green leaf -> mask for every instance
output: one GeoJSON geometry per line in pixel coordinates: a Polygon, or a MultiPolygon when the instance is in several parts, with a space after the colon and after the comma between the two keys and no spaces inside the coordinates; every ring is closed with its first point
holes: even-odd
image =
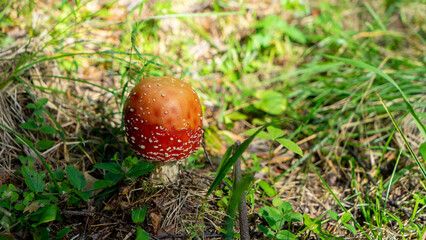
{"type": "Polygon", "coordinates": [[[261,232],[262,231],[268,238],[272,239],[274,236],[275,235],[273,231],[269,228],[262,225],[257,225],[257,226],[261,232]]]}
{"type": "Polygon", "coordinates": [[[114,185],[115,183],[115,182],[108,180],[99,180],[94,183],[93,188],[96,190],[106,188],[114,185]]]}
{"type": "Polygon", "coordinates": [[[350,231],[355,235],[357,234],[356,228],[352,225],[344,223],[343,225],[350,231]]]}
{"type": "Polygon", "coordinates": [[[290,38],[297,42],[302,43],[300,44],[305,44],[306,42],[306,38],[304,33],[297,28],[293,26],[291,26],[287,28],[285,32],[290,38]]]}
{"type": "MultiPolygon", "coordinates": [[[[124,167],[130,168],[136,164],[138,163],[138,158],[136,157],[129,156],[125,158],[122,165],[124,167]]],[[[114,156],[115,158],[115,155],[114,156]]]]}
{"type": "Polygon", "coordinates": [[[347,223],[351,218],[351,213],[349,212],[345,212],[342,216],[340,220],[341,220],[342,223],[347,223]]]}
{"type": "Polygon", "coordinates": [[[277,234],[276,239],[281,240],[297,240],[296,236],[292,234],[292,233],[287,230],[280,230],[277,234]]]}
{"type": "Polygon", "coordinates": [[[40,127],[40,131],[44,133],[51,134],[56,134],[57,132],[57,130],[53,127],[46,125],[44,125],[40,127]]]}
{"type": "Polygon", "coordinates": [[[119,182],[123,178],[123,174],[116,174],[109,172],[108,172],[104,175],[104,179],[112,182],[115,184],[119,182]]]}
{"type": "Polygon", "coordinates": [[[35,227],[41,224],[53,221],[56,219],[58,208],[56,205],[46,205],[42,210],[42,212],[39,217],[38,215],[38,221],[35,223],[31,225],[34,227],[35,227]]]}
{"type": "Polygon", "coordinates": [[[21,203],[17,203],[14,205],[14,209],[18,211],[23,211],[25,209],[25,205],[21,203]]]}
{"type": "Polygon", "coordinates": [[[321,226],[320,221],[312,219],[306,214],[303,214],[304,223],[309,229],[310,230],[317,234],[320,232],[320,228],[321,226]]]}
{"type": "Polygon", "coordinates": [[[282,205],[283,202],[281,198],[279,197],[275,197],[272,201],[272,203],[274,207],[278,207],[282,205]]]}
{"type": "MultiPolygon", "coordinates": [[[[273,138],[267,133],[263,131],[259,132],[256,136],[258,138],[268,140],[273,140],[273,138]]],[[[258,129],[250,129],[245,132],[246,135],[250,135],[250,136],[257,132],[258,129]]]]}
{"type": "Polygon", "coordinates": [[[280,229],[282,225],[282,220],[283,218],[279,210],[275,208],[267,206],[263,206],[265,207],[261,207],[258,211],[259,215],[264,218],[267,222],[270,228],[276,231],[280,229]]]}
{"type": "Polygon", "coordinates": [[[260,90],[255,93],[255,95],[259,100],[255,101],[254,106],[259,109],[269,114],[274,115],[278,115],[283,113],[287,107],[287,100],[283,94],[282,93],[271,90],[260,90]]]}
{"type": "Polygon", "coordinates": [[[287,202],[283,202],[280,207],[281,208],[279,208],[282,214],[284,215],[288,214],[292,212],[292,207],[291,203],[287,202]]]}
{"type": "Polygon", "coordinates": [[[422,156],[423,160],[424,163],[426,160],[426,142],[425,142],[421,144],[419,148],[420,155],[422,156]]]}
{"type": "Polygon", "coordinates": [[[57,180],[63,180],[65,175],[64,172],[65,171],[61,168],[57,169],[53,172],[54,179],[55,178],[57,180]]]}
{"type": "Polygon", "coordinates": [[[134,209],[132,212],[132,219],[134,223],[140,223],[144,222],[146,213],[147,212],[147,208],[145,205],[143,208],[139,209],[134,209]]]}
{"type": "Polygon", "coordinates": [[[129,178],[137,178],[141,176],[150,172],[155,169],[155,166],[152,164],[148,162],[140,162],[132,167],[126,172],[125,176],[129,178]]]}
{"type": "MultiPolygon", "coordinates": [[[[36,229],[37,230],[33,232],[33,239],[36,240],[42,240],[49,239],[49,230],[45,227],[40,227],[36,229]]],[[[33,225],[34,227],[34,224],[33,225]]]]}
{"type": "Polygon", "coordinates": [[[37,102],[36,104],[38,108],[39,108],[45,105],[48,101],[48,99],[46,98],[40,98],[37,102]]]}
{"type": "Polygon", "coordinates": [[[19,125],[22,128],[29,130],[36,130],[38,129],[38,125],[36,124],[35,120],[31,119],[26,122],[19,125]]]}
{"type": "Polygon", "coordinates": [[[288,139],[282,138],[276,139],[277,143],[278,142],[288,149],[292,151],[301,156],[303,156],[303,152],[299,146],[295,143],[292,141],[288,139]]]}
{"type": "Polygon", "coordinates": [[[258,183],[261,189],[265,192],[268,197],[272,197],[276,195],[277,194],[274,188],[273,188],[266,182],[262,180],[258,183]]]}
{"type": "Polygon", "coordinates": [[[31,168],[33,167],[34,163],[34,157],[30,156],[19,156],[18,158],[20,161],[22,165],[26,165],[31,168]]]}
{"type": "Polygon", "coordinates": [[[136,240],[150,240],[150,237],[148,233],[139,226],[137,227],[136,240]]]}
{"type": "Polygon", "coordinates": [[[276,139],[281,137],[285,135],[284,131],[278,128],[273,126],[269,126],[268,128],[267,126],[267,130],[269,134],[270,134],[273,139],[276,139]]]}
{"type": "Polygon", "coordinates": [[[300,213],[291,211],[290,213],[289,211],[289,213],[285,215],[284,220],[288,222],[301,222],[303,219],[302,213],[301,215],[300,213]]]}
{"type": "Polygon", "coordinates": [[[121,167],[116,163],[110,162],[112,163],[103,163],[95,164],[94,167],[97,168],[105,170],[110,172],[114,174],[121,174],[123,173],[121,167]]]}
{"type": "Polygon", "coordinates": [[[74,167],[70,165],[68,165],[67,167],[66,165],[66,170],[67,176],[72,186],[73,186],[79,190],[81,190],[85,187],[86,183],[86,181],[82,173],[79,171],[74,167]]]}
{"type": "Polygon", "coordinates": [[[36,147],[40,150],[45,150],[51,148],[54,144],[56,142],[49,140],[40,140],[40,141],[36,143],[36,147]]]}
{"type": "Polygon", "coordinates": [[[35,104],[33,103],[29,103],[28,105],[27,103],[27,108],[34,109],[36,109],[37,108],[35,104]]]}
{"type": "Polygon", "coordinates": [[[71,228],[67,227],[62,229],[57,233],[56,239],[55,237],[56,240],[63,239],[65,238],[67,234],[73,231],[71,228]]]}
{"type": "Polygon", "coordinates": [[[337,221],[339,220],[338,214],[335,212],[331,210],[326,211],[328,212],[331,218],[337,221]]]}
{"type": "Polygon", "coordinates": [[[44,187],[44,183],[42,177],[42,175],[35,170],[25,166],[24,166],[20,168],[22,169],[21,170],[25,180],[25,182],[29,189],[35,193],[39,193],[43,191],[44,187]]]}
{"type": "Polygon", "coordinates": [[[83,191],[75,190],[75,192],[82,200],[87,201],[91,196],[91,191],[83,191]]]}

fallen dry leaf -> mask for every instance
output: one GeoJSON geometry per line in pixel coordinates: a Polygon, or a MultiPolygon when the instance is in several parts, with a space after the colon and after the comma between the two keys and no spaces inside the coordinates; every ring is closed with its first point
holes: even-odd
{"type": "Polygon", "coordinates": [[[157,236],[158,230],[159,230],[162,219],[162,215],[159,214],[154,212],[150,214],[153,227],[153,231],[155,236],[157,236]]]}

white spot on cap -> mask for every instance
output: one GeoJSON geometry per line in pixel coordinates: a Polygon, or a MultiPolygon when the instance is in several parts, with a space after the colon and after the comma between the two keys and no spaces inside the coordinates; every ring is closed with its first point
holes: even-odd
{"type": "Polygon", "coordinates": [[[129,111],[134,112],[134,109],[132,108],[129,109],[131,110],[129,111]]]}
{"type": "Polygon", "coordinates": [[[161,94],[162,97],[165,97],[165,94],[161,94]]]}
{"type": "Polygon", "coordinates": [[[145,149],[145,146],[143,145],[139,145],[139,148],[144,149],[145,149]]]}
{"type": "Polygon", "coordinates": [[[139,128],[138,127],[134,127],[135,130],[139,130],[139,128]]]}

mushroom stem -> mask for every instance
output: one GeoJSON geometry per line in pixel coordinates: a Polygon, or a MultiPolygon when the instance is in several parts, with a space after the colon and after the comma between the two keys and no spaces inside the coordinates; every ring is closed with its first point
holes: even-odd
{"type": "Polygon", "coordinates": [[[157,161],[153,161],[152,163],[156,168],[151,174],[151,179],[155,181],[160,181],[164,183],[172,183],[177,181],[178,177],[179,170],[179,166],[178,161],[169,161],[165,162],[157,161]]]}

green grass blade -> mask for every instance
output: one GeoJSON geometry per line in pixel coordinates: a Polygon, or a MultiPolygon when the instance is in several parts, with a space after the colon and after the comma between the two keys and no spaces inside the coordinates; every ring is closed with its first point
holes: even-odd
{"type": "Polygon", "coordinates": [[[263,131],[266,127],[272,125],[272,123],[270,123],[260,128],[252,135],[248,138],[239,146],[237,148],[232,156],[228,158],[223,158],[218,169],[215,177],[206,195],[206,198],[212,193],[214,189],[218,186],[228,173],[232,167],[238,159],[244,152],[259,132],[263,131]]]}
{"type": "Polygon", "coordinates": [[[353,66],[371,71],[382,77],[393,85],[400,93],[403,98],[405,103],[406,103],[408,110],[412,116],[424,139],[426,139],[426,128],[417,115],[405,94],[395,81],[395,80],[390,77],[390,76],[379,69],[364,62],[359,61],[355,60],[338,57],[326,55],[326,57],[335,60],[343,62],[347,64],[353,65],[353,66]]]}
{"type": "Polygon", "coordinates": [[[389,181],[389,184],[387,189],[385,201],[384,206],[383,208],[386,209],[386,205],[388,200],[390,191],[392,184],[393,179],[396,173],[396,170],[401,156],[403,151],[401,150],[403,149],[401,149],[398,155],[398,157],[393,170],[391,177],[389,181]]]}
{"type": "MultiPolygon", "coordinates": [[[[339,199],[334,193],[332,190],[323,178],[318,172],[315,166],[311,164],[311,168],[314,169],[315,172],[329,192],[341,208],[345,213],[350,213],[343,205],[339,199]]],[[[367,239],[371,240],[371,238],[364,230],[361,226],[354,218],[352,215],[353,214],[350,214],[351,218],[355,225],[362,233],[367,239]]]]}
{"type": "Polygon", "coordinates": [[[398,124],[389,110],[386,106],[381,97],[377,94],[382,104],[390,118],[391,118],[392,122],[397,130],[400,134],[411,155],[415,161],[423,175],[424,179],[426,179],[426,172],[425,168],[418,158],[417,157],[408,141],[400,128],[398,124]]]}
{"type": "Polygon", "coordinates": [[[312,156],[313,153],[315,152],[329,140],[335,134],[337,130],[335,130],[322,140],[321,141],[321,142],[314,146],[313,150],[301,158],[294,164],[288,169],[273,180],[276,182],[283,177],[293,170],[294,168],[298,166],[302,163],[307,159],[312,156]]]}

